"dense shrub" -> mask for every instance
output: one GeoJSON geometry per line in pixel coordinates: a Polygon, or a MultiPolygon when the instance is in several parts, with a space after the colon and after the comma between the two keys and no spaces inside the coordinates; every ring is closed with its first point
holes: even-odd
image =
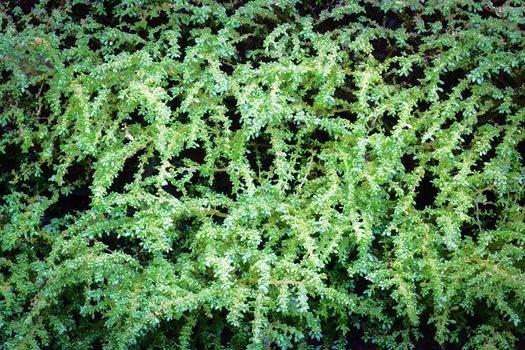
{"type": "Polygon", "coordinates": [[[5,1],[0,4],[0,132],[0,349],[45,349],[298,348],[421,348],[512,349],[524,345],[525,294],[524,155],[525,88],[524,11],[523,1],[434,0],[420,1],[333,0],[173,1],[47,1],[34,4],[29,1],[5,1]]]}

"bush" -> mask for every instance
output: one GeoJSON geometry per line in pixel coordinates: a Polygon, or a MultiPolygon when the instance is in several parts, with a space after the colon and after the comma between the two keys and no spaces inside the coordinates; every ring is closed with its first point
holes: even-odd
{"type": "Polygon", "coordinates": [[[525,309],[524,143],[525,95],[524,7],[522,1],[432,0],[424,1],[300,1],[296,0],[210,1],[61,1],[43,0],[37,4],[25,1],[2,1],[0,13],[1,40],[0,179],[0,349],[32,349],[313,348],[423,348],[510,349],[523,346],[525,309]]]}

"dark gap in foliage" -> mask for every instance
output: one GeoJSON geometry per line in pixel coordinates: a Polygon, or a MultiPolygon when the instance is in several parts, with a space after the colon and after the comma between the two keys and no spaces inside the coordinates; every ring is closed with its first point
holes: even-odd
{"type": "Polygon", "coordinates": [[[148,159],[145,165],[144,164],[143,172],[140,179],[144,180],[149,177],[155,176],[159,174],[159,172],[158,168],[160,165],[160,155],[157,154],[153,157],[148,159]]]}
{"type": "Polygon", "coordinates": [[[517,149],[519,153],[521,160],[521,166],[524,167],[525,167],[525,140],[521,140],[517,145],[517,149]]]}
{"type": "Polygon", "coordinates": [[[492,307],[486,304],[485,300],[480,298],[473,301],[471,309],[476,311],[475,313],[471,313],[465,312],[460,314],[458,318],[455,318],[456,324],[464,326],[460,328],[459,336],[460,344],[465,344],[469,339],[472,334],[472,330],[484,324],[491,324],[490,319],[496,314],[498,319],[500,317],[498,313],[494,313],[494,311],[492,307]]]}
{"type": "Polygon", "coordinates": [[[314,337],[310,336],[307,336],[306,343],[309,347],[311,349],[323,349],[323,337],[321,337],[318,339],[314,337]]]}
{"type": "MultiPolygon", "coordinates": [[[[87,183],[95,171],[91,168],[94,161],[92,157],[88,157],[80,161],[74,163],[69,167],[67,172],[64,177],[64,182],[70,184],[77,183],[81,186],[83,185],[87,185],[87,183]]],[[[77,191],[90,191],[86,188],[78,188],[77,191]]]]}
{"type": "Polygon", "coordinates": [[[411,154],[407,153],[401,157],[401,162],[404,168],[406,173],[412,172],[412,170],[416,168],[419,165],[419,161],[416,159],[414,159],[414,154],[410,153],[411,154]]]}
{"type": "Polygon", "coordinates": [[[469,12],[474,15],[475,11],[469,11],[469,10],[467,6],[458,6],[457,9],[458,9],[454,14],[454,22],[449,25],[447,29],[450,31],[452,29],[460,27],[463,25],[467,24],[471,19],[470,15],[469,17],[469,12]]]}
{"type": "Polygon", "coordinates": [[[188,114],[189,113],[183,112],[178,111],[176,121],[181,123],[184,124],[189,124],[190,122],[190,118],[188,114]]]}
{"type": "MultiPolygon", "coordinates": [[[[35,160],[32,165],[36,167],[40,168],[40,175],[36,180],[35,178],[26,180],[23,181],[24,186],[28,186],[30,189],[29,183],[32,181],[34,185],[32,189],[36,192],[40,192],[47,196],[51,196],[51,192],[49,189],[52,183],[48,180],[54,175],[54,170],[52,169],[50,164],[46,163],[40,164],[35,160]]],[[[32,156],[36,157],[33,152],[32,156]]]]}
{"type": "Polygon", "coordinates": [[[436,330],[428,320],[428,315],[422,315],[421,320],[419,324],[419,330],[423,336],[421,338],[414,342],[414,350],[443,350],[445,349],[450,350],[459,350],[456,346],[447,345],[446,347],[441,345],[435,340],[436,336],[436,330]]]}
{"type": "Polygon", "coordinates": [[[317,88],[312,88],[307,90],[306,90],[303,96],[303,101],[310,105],[313,105],[315,102],[315,98],[319,92],[319,89],[317,88]]]}
{"type": "MultiPolygon", "coordinates": [[[[2,258],[3,258],[13,264],[16,265],[16,260],[20,255],[22,253],[22,249],[25,249],[25,247],[22,247],[22,244],[20,244],[7,251],[2,251],[2,258]]],[[[9,269],[9,266],[5,266],[4,268],[9,269]]]]}
{"type": "Polygon", "coordinates": [[[264,226],[269,224],[270,218],[269,216],[265,215],[259,218],[258,222],[253,222],[251,226],[254,227],[264,227],[264,226]]]}
{"type": "MultiPolygon", "coordinates": [[[[230,327],[226,326],[228,327],[223,327],[221,332],[220,335],[220,341],[221,345],[226,346],[228,346],[230,343],[235,334],[235,329],[234,327],[230,327]]],[[[227,314],[224,310],[220,312],[220,316],[222,319],[226,319],[227,314]]]]}
{"type": "Polygon", "coordinates": [[[275,29],[276,25],[275,23],[269,20],[264,18],[256,17],[256,24],[264,24],[266,34],[254,36],[253,33],[254,29],[251,27],[242,27],[237,30],[240,36],[248,34],[248,36],[241,41],[235,44],[236,52],[236,56],[238,64],[244,64],[248,63],[248,62],[257,67],[259,66],[258,61],[262,59],[264,62],[265,58],[259,57],[257,61],[253,61],[252,59],[248,57],[251,51],[263,48],[264,39],[269,33],[275,29]]]}
{"type": "Polygon", "coordinates": [[[6,69],[1,69],[0,80],[0,84],[4,84],[8,82],[11,78],[11,76],[8,70],[6,69]]]}
{"type": "MultiPolygon", "coordinates": [[[[421,37],[417,36],[409,36],[406,40],[406,45],[414,52],[418,52],[420,51],[420,47],[422,44],[422,42],[421,37]]],[[[413,29],[413,26],[411,26],[411,28],[407,30],[410,31],[414,30],[413,29]]]]}
{"type": "Polygon", "coordinates": [[[398,51],[396,47],[388,40],[383,38],[379,38],[371,41],[371,45],[373,46],[372,56],[378,61],[382,63],[388,58],[392,57],[397,55],[398,51]]]}
{"type": "Polygon", "coordinates": [[[214,173],[213,185],[213,189],[217,192],[226,195],[232,195],[232,191],[233,185],[230,179],[230,178],[229,174],[225,171],[219,171],[214,173]]]}
{"type": "MultiPolygon", "coordinates": [[[[225,217],[214,214],[212,214],[211,213],[213,222],[219,225],[223,224],[225,217]]],[[[228,208],[223,206],[219,206],[214,209],[226,215],[228,214],[228,208]]]]}
{"type": "Polygon", "coordinates": [[[382,124],[384,128],[384,133],[387,137],[392,135],[392,130],[397,124],[399,120],[399,117],[395,114],[393,114],[389,112],[384,112],[382,119],[381,117],[382,124]]]}
{"type": "Polygon", "coordinates": [[[376,22],[376,24],[380,25],[385,22],[384,21],[385,17],[385,12],[384,12],[379,8],[373,4],[371,3],[367,3],[364,5],[365,11],[365,12],[364,16],[367,20],[376,22]]]}
{"type": "MultiPolygon", "coordinates": [[[[427,112],[428,111],[430,107],[430,103],[428,101],[422,100],[418,100],[417,104],[415,106],[415,110],[421,113],[427,112]]],[[[420,139],[420,137],[417,138],[420,139]]]]}
{"type": "Polygon", "coordinates": [[[88,44],[88,48],[92,51],[96,51],[100,50],[102,46],[101,45],[100,41],[96,38],[93,37],[89,39],[88,44]]]}
{"type": "Polygon", "coordinates": [[[224,61],[220,63],[220,70],[227,75],[230,76],[232,75],[235,69],[233,65],[228,62],[224,61]]]}
{"type": "Polygon", "coordinates": [[[452,71],[446,72],[440,75],[440,79],[443,83],[440,85],[443,90],[440,94],[440,98],[444,98],[450,94],[459,83],[462,80],[466,78],[467,72],[462,69],[457,69],[452,71]]]}
{"type": "Polygon", "coordinates": [[[240,130],[242,126],[241,119],[241,115],[237,107],[237,100],[232,96],[226,96],[223,100],[224,106],[226,107],[227,111],[227,116],[231,123],[230,127],[229,128],[230,131],[235,131],[240,130]]]}
{"type": "Polygon", "coordinates": [[[177,234],[176,238],[172,240],[171,249],[166,255],[167,259],[175,263],[179,258],[181,254],[188,254],[192,252],[187,242],[191,240],[191,233],[196,229],[195,224],[195,220],[192,218],[185,218],[179,220],[176,225],[176,230],[177,234]]]}
{"type": "Polygon", "coordinates": [[[161,37],[162,31],[163,30],[159,30],[151,29],[153,30],[149,30],[148,40],[158,42],[161,37]]]}
{"type": "Polygon", "coordinates": [[[436,197],[439,191],[432,183],[433,177],[429,172],[425,172],[425,175],[417,187],[415,191],[416,195],[415,200],[415,208],[418,210],[422,210],[426,207],[429,207],[433,205],[436,197]]]}
{"type": "MultiPolygon", "coordinates": [[[[11,144],[7,144],[3,153],[0,153],[0,196],[6,195],[11,192],[9,189],[13,187],[9,183],[13,176],[11,174],[15,169],[19,169],[21,161],[19,150],[16,146],[11,144]]],[[[5,132],[10,126],[2,127],[0,125],[0,131],[5,132]]],[[[0,203],[2,203],[2,198],[0,197],[0,203]]]]}
{"type": "Polygon", "coordinates": [[[159,26],[163,26],[167,24],[169,24],[169,17],[166,11],[162,10],[157,13],[157,16],[148,16],[148,19],[146,20],[147,24],[147,28],[151,31],[154,28],[159,26]]]}
{"type": "Polygon", "coordinates": [[[64,288],[63,292],[60,299],[60,308],[63,312],[71,317],[75,323],[75,325],[79,323],[82,317],[78,308],[79,303],[82,303],[84,298],[81,297],[84,293],[85,286],[81,285],[72,285],[64,288]]]}
{"type": "Polygon", "coordinates": [[[471,133],[461,135],[461,137],[463,141],[461,141],[460,146],[461,152],[470,148],[471,148],[472,144],[472,142],[476,133],[475,131],[477,128],[478,127],[474,127],[472,132],[469,132],[471,133]]]}
{"type": "MultiPolygon", "coordinates": [[[[286,121],[282,123],[279,127],[282,129],[284,129],[290,131],[293,135],[297,135],[297,134],[303,127],[303,125],[297,122],[290,120],[286,120],[286,121]]],[[[271,143],[269,140],[269,145],[271,145],[271,143]]],[[[285,143],[289,144],[291,143],[287,142],[285,143]]]]}
{"type": "Polygon", "coordinates": [[[357,329],[356,327],[352,326],[346,336],[347,342],[347,349],[356,350],[373,350],[378,349],[377,345],[371,343],[364,340],[364,329],[357,329]]]}
{"type": "Polygon", "coordinates": [[[503,139],[503,136],[499,135],[501,136],[499,136],[492,140],[492,147],[485,153],[480,156],[479,157],[476,161],[473,166],[473,169],[482,172],[489,162],[493,160],[497,155],[496,149],[497,145],[501,143],[503,139]]]}
{"type": "Polygon", "coordinates": [[[447,128],[448,129],[449,129],[455,124],[459,124],[459,121],[462,116],[458,115],[456,120],[456,118],[447,117],[440,127],[440,131],[444,131],[446,130],[448,132],[447,128]]]}
{"type": "Polygon", "coordinates": [[[500,15],[493,9],[486,6],[484,6],[481,11],[477,12],[477,13],[481,18],[486,19],[490,18],[499,19],[500,15]]]}
{"type": "Polygon", "coordinates": [[[28,242],[33,248],[35,256],[37,259],[42,261],[46,259],[50,254],[52,250],[52,248],[49,244],[48,240],[42,237],[37,237],[39,238],[32,239],[28,242]]]}
{"type": "Polygon", "coordinates": [[[270,141],[268,137],[265,133],[261,133],[259,136],[254,139],[248,144],[247,151],[248,156],[247,156],[251,169],[254,170],[256,174],[264,172],[269,172],[274,163],[275,157],[271,152],[271,145],[270,141]]]}
{"type": "Polygon", "coordinates": [[[398,194],[394,191],[391,189],[390,189],[387,191],[388,199],[389,200],[393,202],[395,202],[397,197],[398,197],[398,194]]]}
{"type": "Polygon", "coordinates": [[[6,1],[6,8],[9,9],[14,9],[15,7],[19,7],[25,15],[31,13],[34,8],[38,3],[38,1],[30,0],[12,0],[10,1],[6,1]]]}
{"type": "MultiPolygon", "coordinates": [[[[38,177],[33,176],[27,179],[19,178],[16,184],[11,184],[6,181],[2,181],[2,177],[12,180],[16,172],[12,171],[6,174],[2,173],[0,179],[1,182],[3,182],[6,187],[6,192],[10,193],[13,192],[22,192],[32,194],[40,194],[44,196],[51,197],[51,193],[50,188],[51,184],[49,180],[54,173],[49,164],[41,164],[36,160],[37,156],[34,152],[30,152],[25,159],[21,157],[15,159],[15,165],[20,166],[24,165],[30,167],[38,168],[40,173],[38,177]],[[28,165],[25,164],[24,160],[28,160],[28,165]]],[[[13,154],[19,155],[19,148],[13,154]]],[[[4,160],[0,157],[0,161],[4,160]]]]}
{"type": "Polygon", "coordinates": [[[445,28],[446,29],[449,25],[447,20],[443,17],[443,15],[440,11],[436,11],[432,14],[420,14],[419,16],[429,27],[433,24],[437,23],[441,23],[444,29],[445,28]]]}
{"type": "Polygon", "coordinates": [[[317,23],[314,27],[317,32],[323,34],[333,30],[333,28],[344,28],[352,23],[356,23],[361,21],[358,19],[362,16],[359,14],[347,14],[342,19],[336,20],[333,18],[328,18],[321,22],[317,23]]]}
{"type": "Polygon", "coordinates": [[[338,117],[347,120],[352,123],[356,122],[357,118],[357,114],[353,113],[349,111],[343,111],[335,114],[334,117],[338,117]]]}
{"type": "MultiPolygon", "coordinates": [[[[525,332],[521,332],[521,337],[518,337],[515,345],[516,345],[515,349],[525,349],[525,335],[523,333],[525,332]]],[[[521,30],[524,31],[525,31],[525,28],[521,30]]]]}
{"type": "Polygon", "coordinates": [[[268,245],[269,241],[269,238],[267,234],[261,234],[260,238],[261,238],[259,243],[258,246],[258,250],[263,250],[268,247],[269,248],[271,248],[271,245],[268,245]]]}
{"type": "Polygon", "coordinates": [[[75,334],[85,335],[93,340],[89,345],[91,350],[104,350],[104,345],[103,341],[104,337],[104,318],[101,312],[97,311],[93,313],[93,316],[83,316],[83,321],[80,321],[78,330],[75,334]]]}
{"type": "Polygon", "coordinates": [[[348,273],[345,267],[348,262],[346,261],[342,261],[338,255],[334,254],[330,258],[325,265],[323,269],[327,275],[328,279],[327,282],[327,286],[336,286],[342,283],[348,283],[348,273]]]}
{"type": "MultiPolygon", "coordinates": [[[[8,280],[12,275],[10,268],[11,267],[3,263],[4,264],[0,265],[0,276],[1,276],[6,280],[8,280]]],[[[2,256],[5,260],[5,257],[3,256],[5,252],[3,250],[2,252],[2,256]]]]}
{"type": "Polygon", "coordinates": [[[62,40],[59,47],[60,50],[68,49],[72,48],[76,46],[76,37],[69,35],[62,40]]]}
{"type": "MultiPolygon", "coordinates": [[[[202,196],[202,191],[203,187],[207,189],[209,186],[209,178],[202,176],[198,170],[192,173],[188,183],[187,181],[184,185],[184,188],[190,196],[197,197],[202,196]]],[[[179,177],[185,177],[189,173],[185,170],[182,175],[179,175],[179,177]]]]}
{"type": "MultiPolygon", "coordinates": [[[[170,91],[169,96],[170,94],[170,98],[165,102],[168,108],[173,112],[174,112],[178,111],[181,105],[182,101],[182,97],[179,93],[179,95],[172,96],[173,92],[171,90],[177,87],[177,82],[170,80],[167,87],[165,89],[166,91],[170,91]]],[[[184,119],[184,115],[183,114],[182,118],[179,118],[180,121],[186,120],[187,123],[187,119],[184,119]]],[[[179,110],[178,116],[180,116],[181,112],[179,110]]],[[[188,114],[185,114],[186,118],[188,114]]]]}
{"type": "MultiPolygon", "coordinates": [[[[500,71],[496,74],[492,74],[491,83],[495,85],[498,89],[514,88],[514,96],[518,98],[520,97],[520,89],[525,82],[525,78],[522,70],[515,68],[509,67],[508,69],[511,73],[500,71]]],[[[516,101],[516,103],[523,105],[523,100],[519,101],[516,101]]],[[[523,96],[521,93],[521,97],[523,96]]]]}
{"type": "Polygon", "coordinates": [[[484,208],[488,208],[490,206],[491,209],[495,208],[494,206],[497,200],[497,195],[495,191],[496,190],[487,190],[482,192],[485,197],[486,198],[485,203],[480,203],[480,209],[484,208]]]}
{"type": "Polygon", "coordinates": [[[383,27],[387,28],[388,29],[394,30],[398,29],[401,25],[402,24],[402,20],[399,16],[399,15],[392,11],[389,11],[385,13],[385,17],[383,23],[383,27]]]}
{"type": "Polygon", "coordinates": [[[383,81],[387,84],[391,85],[395,85],[399,83],[398,82],[399,78],[396,76],[396,72],[400,69],[400,63],[396,61],[390,63],[388,72],[385,74],[383,74],[383,81]]]}
{"type": "Polygon", "coordinates": [[[404,87],[409,88],[413,87],[421,85],[420,84],[420,80],[424,78],[424,70],[421,66],[417,65],[414,65],[409,73],[406,77],[401,77],[397,78],[400,84],[404,87]]]}
{"type": "Polygon", "coordinates": [[[324,1],[308,0],[298,1],[295,7],[298,13],[302,16],[310,16],[315,19],[318,19],[322,11],[326,10],[331,9],[336,2],[334,1],[324,1]]]}
{"type": "Polygon", "coordinates": [[[359,90],[351,83],[350,82],[350,86],[339,87],[335,89],[334,96],[335,99],[339,99],[344,101],[347,103],[357,102],[356,92],[359,90]]]}
{"type": "Polygon", "coordinates": [[[134,110],[134,111],[129,114],[129,122],[128,120],[127,124],[138,124],[145,128],[146,127],[150,125],[144,118],[143,113],[137,109],[134,110]]]}
{"type": "Polygon", "coordinates": [[[140,239],[132,236],[120,236],[113,232],[105,234],[107,233],[102,234],[98,239],[97,237],[97,242],[100,242],[106,245],[107,249],[107,255],[115,252],[120,252],[136,258],[141,265],[144,266],[152,259],[152,255],[148,252],[142,248],[140,239]]]}
{"type": "MultiPolygon", "coordinates": [[[[266,56],[260,56],[255,60],[250,60],[249,63],[254,69],[260,68],[262,66],[267,63],[277,62],[276,61],[276,59],[266,56]]],[[[267,90],[262,90],[265,91],[267,90]]]]}
{"type": "MultiPolygon", "coordinates": [[[[372,230],[374,237],[371,241],[370,245],[372,253],[373,252],[383,254],[385,243],[382,239],[381,237],[386,228],[385,225],[374,223],[372,229],[372,230]]],[[[387,211],[390,209],[386,209],[387,211]]],[[[382,192],[385,193],[385,191],[382,192]]]]}
{"type": "Polygon", "coordinates": [[[477,223],[485,230],[495,230],[498,219],[498,215],[495,213],[497,197],[495,192],[492,190],[488,190],[483,192],[485,199],[481,202],[477,203],[475,207],[476,212],[473,217],[480,221],[477,223]]]}
{"type": "MultiPolygon", "coordinates": [[[[479,229],[476,224],[477,223],[473,223],[463,222],[463,223],[460,228],[460,232],[462,240],[463,239],[469,239],[473,241],[473,242],[477,242],[479,233],[479,229]]],[[[471,217],[475,217],[474,213],[475,209],[472,209],[469,214],[471,217]]]]}
{"type": "Polygon", "coordinates": [[[134,207],[130,205],[127,205],[126,208],[126,216],[129,217],[133,217],[137,211],[137,208],[134,207]]]}
{"type": "MultiPolygon", "coordinates": [[[[186,320],[183,318],[179,319],[168,319],[170,320],[162,319],[160,321],[158,327],[154,328],[149,332],[142,337],[141,338],[142,342],[136,345],[139,345],[133,350],[144,349],[163,349],[163,344],[161,343],[157,345],[157,341],[164,338],[171,340],[179,340],[180,332],[184,326],[186,320]],[[157,336],[161,334],[161,337],[157,336]]],[[[190,337],[190,342],[192,342],[190,348],[195,349],[193,341],[195,340],[195,337],[190,337]]]]}
{"type": "Polygon", "coordinates": [[[88,4],[84,3],[77,3],[72,6],[70,13],[71,19],[77,22],[85,18],[90,14],[90,9],[94,8],[88,4]]]}
{"type": "Polygon", "coordinates": [[[104,1],[103,5],[105,14],[92,14],[93,18],[99,23],[105,26],[112,27],[116,27],[120,22],[119,17],[114,14],[113,11],[116,10],[118,5],[120,1],[110,0],[108,1],[104,1]]]}
{"type": "Polygon", "coordinates": [[[296,251],[296,253],[295,257],[293,261],[293,264],[298,265],[302,263],[302,262],[305,258],[305,252],[303,251],[296,251]]]}
{"type": "Polygon", "coordinates": [[[116,47],[116,48],[120,49],[116,51],[122,52],[126,52],[130,54],[131,54],[142,49],[144,46],[144,44],[142,43],[129,42],[125,42],[116,47]]]}
{"type": "Polygon", "coordinates": [[[168,331],[172,328],[176,328],[179,332],[181,327],[176,320],[169,320],[172,322],[160,321],[158,326],[151,329],[145,334],[140,334],[142,335],[134,346],[129,348],[131,350],[138,350],[143,349],[156,350],[165,349],[167,345],[165,344],[174,344],[177,337],[175,336],[172,337],[171,342],[166,342],[166,340],[171,339],[167,335],[168,331]]]}
{"type": "Polygon", "coordinates": [[[168,182],[168,184],[163,186],[162,185],[162,190],[163,190],[169,194],[176,198],[178,198],[182,197],[182,193],[177,186],[173,185],[173,184],[168,182]]]}
{"type": "Polygon", "coordinates": [[[138,28],[136,28],[137,24],[141,21],[141,18],[137,17],[133,17],[128,14],[121,14],[120,16],[120,20],[121,24],[125,23],[126,27],[126,30],[128,30],[144,39],[147,39],[147,32],[142,29],[138,28]]]}
{"type": "Polygon", "coordinates": [[[315,140],[321,144],[330,141],[330,134],[326,131],[319,128],[317,128],[312,132],[311,137],[311,139],[315,140]]]}
{"type": "Polygon", "coordinates": [[[180,30],[180,35],[178,38],[177,43],[179,47],[178,52],[179,50],[179,55],[178,60],[181,62],[185,61],[187,50],[190,46],[194,44],[194,38],[191,37],[190,32],[191,30],[184,26],[180,27],[177,28],[180,30]]]}
{"type": "Polygon", "coordinates": [[[126,159],[123,168],[118,175],[114,180],[108,191],[109,192],[123,193],[126,185],[132,183],[134,179],[134,175],[138,173],[139,167],[139,158],[144,152],[138,152],[137,154],[126,159]]]}
{"type": "Polygon", "coordinates": [[[41,224],[46,225],[50,222],[52,218],[59,218],[71,213],[84,211],[89,209],[91,201],[90,197],[92,192],[86,188],[80,188],[74,190],[71,194],[67,195],[60,195],[58,201],[50,206],[44,213],[43,217],[41,219],[41,224]]]}
{"type": "Polygon", "coordinates": [[[179,160],[183,162],[184,159],[187,159],[201,165],[204,164],[204,160],[206,155],[206,151],[203,147],[199,145],[199,146],[191,148],[187,148],[180,152],[177,158],[179,160]]]}
{"type": "Polygon", "coordinates": [[[241,9],[245,5],[247,1],[245,0],[240,0],[238,1],[228,2],[224,2],[224,8],[226,9],[226,13],[228,17],[235,15],[237,10],[241,9]]]}
{"type": "Polygon", "coordinates": [[[463,100],[467,100],[468,98],[472,97],[472,93],[471,89],[466,89],[462,91],[460,95],[460,99],[463,100]]]}
{"type": "Polygon", "coordinates": [[[507,124],[507,120],[504,114],[500,113],[496,110],[492,110],[479,117],[478,121],[477,126],[478,127],[485,124],[501,125],[505,125],[507,124]]]}
{"type": "Polygon", "coordinates": [[[363,296],[366,291],[373,283],[371,282],[363,276],[358,276],[356,281],[355,279],[354,284],[353,292],[360,296],[363,296]]]}
{"type": "Polygon", "coordinates": [[[177,222],[177,229],[180,233],[180,235],[181,237],[187,235],[192,228],[193,228],[194,220],[193,218],[185,218],[187,219],[182,219],[177,222]]]}
{"type": "MultiPolygon", "coordinates": [[[[197,322],[192,333],[193,335],[190,340],[192,343],[192,349],[207,349],[210,344],[220,344],[220,346],[228,346],[228,344],[221,344],[221,334],[225,328],[231,328],[232,326],[228,325],[226,319],[227,311],[221,309],[218,311],[214,311],[213,316],[213,322],[210,322],[211,320],[209,316],[209,308],[205,307],[200,307],[197,316],[197,322]]],[[[216,279],[210,274],[210,281],[216,279]]]]}
{"type": "MultiPolygon", "coordinates": [[[[35,102],[35,97],[43,97],[50,88],[47,82],[44,81],[30,86],[26,89],[28,100],[28,105],[35,102]]],[[[35,103],[35,111],[36,113],[37,107],[40,108],[40,112],[42,112],[42,109],[47,109],[49,112],[49,106],[44,100],[41,106],[39,106],[39,103],[35,103]]],[[[48,68],[52,68],[49,63],[43,63],[48,68]]],[[[35,113],[39,118],[40,119],[42,115],[38,115],[35,113]]]]}

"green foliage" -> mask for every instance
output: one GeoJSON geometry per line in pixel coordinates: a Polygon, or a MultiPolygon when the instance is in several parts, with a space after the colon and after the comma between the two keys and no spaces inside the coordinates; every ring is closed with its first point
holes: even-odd
{"type": "Polygon", "coordinates": [[[473,349],[514,349],[525,336],[525,275],[524,172],[525,66],[523,1],[432,0],[424,1],[300,1],[296,0],[208,1],[42,1],[31,8],[7,1],[0,4],[0,160],[0,349],[47,349],[303,348],[346,348],[359,338],[387,349],[410,349],[424,341],[473,349]]]}

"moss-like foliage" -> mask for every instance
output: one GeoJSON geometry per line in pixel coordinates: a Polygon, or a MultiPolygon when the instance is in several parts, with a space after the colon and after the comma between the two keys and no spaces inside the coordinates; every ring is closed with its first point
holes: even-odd
{"type": "Polygon", "coordinates": [[[386,349],[432,348],[511,349],[524,345],[525,295],[524,153],[525,90],[524,5],[522,1],[434,0],[366,0],[140,1],[43,0],[35,5],[30,1],[1,1],[0,11],[0,349],[219,349],[351,348],[364,345],[386,349]]]}

